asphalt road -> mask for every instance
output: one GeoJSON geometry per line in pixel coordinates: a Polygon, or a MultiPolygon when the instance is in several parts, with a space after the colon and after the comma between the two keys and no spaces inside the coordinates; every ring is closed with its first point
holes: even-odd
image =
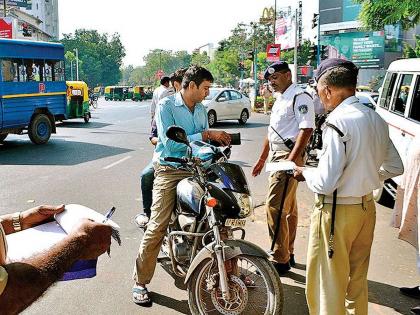
{"type": "MultiPolygon", "coordinates": [[[[63,282],[57,284],[27,310],[24,314],[134,314],[146,311],[150,314],[189,314],[186,290],[181,280],[172,278],[169,272],[158,265],[154,278],[150,286],[154,303],[150,309],[145,310],[131,302],[132,270],[139,243],[142,235],[133,223],[133,218],[141,209],[139,176],[142,169],[151,159],[153,147],[148,140],[150,121],[149,102],[106,102],[101,98],[98,109],[92,111],[92,120],[86,125],[81,118],[61,123],[47,145],[41,146],[33,145],[27,136],[9,136],[4,145],[0,145],[0,214],[21,210],[40,204],[79,203],[103,213],[112,206],[118,208],[113,218],[121,227],[123,245],[119,247],[113,244],[110,259],[106,256],[101,257],[98,264],[98,275],[93,279],[63,282]]],[[[415,266],[416,260],[414,248],[397,239],[395,229],[388,227],[392,210],[378,206],[378,219],[369,275],[369,314],[409,314],[410,307],[416,305],[416,301],[398,294],[398,287],[416,285],[420,282],[415,266]]],[[[248,178],[256,205],[262,205],[266,193],[267,173],[254,178],[250,176],[251,167],[258,157],[268,122],[268,115],[254,114],[245,126],[239,126],[236,121],[221,122],[214,128],[242,133],[242,145],[233,148],[231,160],[242,166],[248,178]]],[[[284,314],[307,314],[304,292],[306,251],[309,222],[309,211],[313,197],[304,184],[300,184],[298,192],[300,220],[296,246],[296,258],[299,266],[282,279],[284,285],[285,303],[284,314]]],[[[247,225],[247,238],[267,249],[269,245],[263,208],[259,207],[247,225]]]]}

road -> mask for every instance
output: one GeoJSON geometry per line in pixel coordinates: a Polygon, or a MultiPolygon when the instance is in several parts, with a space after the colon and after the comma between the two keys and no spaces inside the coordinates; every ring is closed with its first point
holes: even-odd
{"type": "MultiPolygon", "coordinates": [[[[0,172],[1,178],[0,201],[0,214],[21,210],[40,204],[76,203],[85,205],[103,213],[112,206],[116,206],[117,210],[113,218],[121,227],[123,246],[112,245],[111,258],[104,256],[99,259],[97,278],[91,279],[57,283],[44,297],[29,308],[24,314],[136,314],[145,310],[131,302],[132,273],[134,261],[142,234],[133,223],[133,217],[139,212],[141,200],[139,184],[139,176],[142,169],[151,159],[153,148],[148,141],[150,119],[148,102],[106,102],[100,98],[98,108],[92,112],[92,119],[88,125],[78,119],[59,124],[57,132],[45,146],[34,146],[27,136],[9,136],[4,145],[0,145],[0,172]]],[[[410,307],[416,305],[416,301],[398,294],[398,286],[416,286],[420,280],[415,267],[416,259],[414,249],[396,238],[397,231],[389,226],[392,210],[378,206],[376,234],[372,252],[369,280],[369,314],[409,314],[410,307]]],[[[269,118],[261,114],[254,114],[246,125],[242,127],[235,121],[219,123],[215,128],[242,133],[242,145],[233,148],[231,160],[243,167],[248,178],[256,205],[262,205],[266,193],[267,173],[251,179],[251,166],[257,159],[269,118]]],[[[285,301],[284,314],[307,314],[304,292],[304,273],[310,210],[313,197],[304,184],[300,184],[298,191],[300,218],[296,247],[296,257],[299,267],[282,279],[284,285],[285,301]]],[[[185,287],[179,279],[174,280],[159,264],[150,287],[154,303],[147,313],[152,314],[189,314],[185,287]]],[[[269,247],[263,207],[257,207],[254,215],[247,224],[247,238],[265,248],[269,247]]]]}

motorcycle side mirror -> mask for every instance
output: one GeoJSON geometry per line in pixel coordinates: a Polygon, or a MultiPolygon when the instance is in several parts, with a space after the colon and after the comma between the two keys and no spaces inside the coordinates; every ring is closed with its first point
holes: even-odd
{"type": "Polygon", "coordinates": [[[185,131],[184,129],[178,126],[170,126],[167,130],[166,135],[168,138],[178,143],[182,143],[188,146],[189,146],[189,142],[185,131]]]}

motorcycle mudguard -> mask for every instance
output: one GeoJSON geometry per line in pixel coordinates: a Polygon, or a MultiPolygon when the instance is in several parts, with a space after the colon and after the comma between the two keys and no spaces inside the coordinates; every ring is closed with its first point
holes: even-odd
{"type": "MultiPolygon", "coordinates": [[[[256,245],[250,242],[244,240],[238,239],[228,240],[223,241],[225,245],[223,248],[224,254],[224,261],[229,260],[233,258],[242,254],[259,257],[268,258],[269,256],[263,249],[256,245]]],[[[184,283],[187,283],[192,274],[202,261],[212,258],[214,253],[213,246],[214,248],[214,241],[205,247],[196,255],[191,264],[188,270],[184,283]]]]}

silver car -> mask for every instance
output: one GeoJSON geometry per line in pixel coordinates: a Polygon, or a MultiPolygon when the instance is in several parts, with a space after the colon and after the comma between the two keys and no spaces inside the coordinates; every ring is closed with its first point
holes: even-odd
{"type": "Polygon", "coordinates": [[[233,89],[225,88],[210,88],[210,93],[202,103],[206,108],[208,116],[209,127],[214,126],[217,121],[226,120],[238,120],[241,125],[245,124],[250,117],[251,109],[251,103],[248,97],[233,89]]]}

